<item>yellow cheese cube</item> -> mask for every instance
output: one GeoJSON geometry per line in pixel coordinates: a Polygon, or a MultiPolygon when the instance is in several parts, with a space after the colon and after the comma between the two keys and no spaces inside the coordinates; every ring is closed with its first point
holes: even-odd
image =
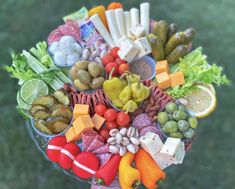
{"type": "Polygon", "coordinates": [[[101,116],[97,114],[95,114],[92,118],[93,124],[94,122],[94,127],[98,130],[101,128],[105,121],[105,119],[101,116]]]}
{"type": "Polygon", "coordinates": [[[175,72],[177,73],[170,74],[171,83],[171,87],[174,87],[178,85],[182,85],[185,84],[184,73],[180,71],[181,72],[175,72]]]}
{"type": "Polygon", "coordinates": [[[79,116],[88,115],[89,111],[89,105],[83,104],[75,104],[74,110],[73,113],[74,120],[78,118],[79,116]]]}
{"type": "Polygon", "coordinates": [[[165,72],[169,73],[169,66],[167,60],[165,60],[157,62],[156,67],[156,73],[159,74],[165,72]]]}
{"type": "Polygon", "coordinates": [[[158,86],[162,89],[166,89],[170,87],[171,85],[171,81],[168,73],[166,72],[164,72],[156,75],[156,79],[158,83],[158,86]]]}
{"type": "Polygon", "coordinates": [[[70,127],[65,134],[65,135],[67,142],[71,142],[75,141],[75,132],[73,127],[70,127]]]}

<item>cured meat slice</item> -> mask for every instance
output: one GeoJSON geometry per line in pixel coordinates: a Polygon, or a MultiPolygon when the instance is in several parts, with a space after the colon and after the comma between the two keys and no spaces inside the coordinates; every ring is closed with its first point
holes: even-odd
{"type": "Polygon", "coordinates": [[[112,154],[110,153],[104,153],[102,154],[98,154],[96,155],[100,161],[100,165],[102,166],[103,165],[107,162],[108,162],[108,161],[112,156],[112,154]]]}
{"type": "Polygon", "coordinates": [[[93,130],[89,130],[82,133],[82,141],[83,151],[87,151],[88,148],[97,135],[97,133],[93,130]]]}
{"type": "Polygon", "coordinates": [[[104,140],[100,135],[96,135],[96,136],[91,142],[89,146],[86,151],[90,151],[90,152],[95,150],[99,148],[104,145],[104,140]]]}
{"type": "Polygon", "coordinates": [[[107,144],[103,146],[102,146],[99,148],[93,151],[92,152],[92,153],[99,154],[108,153],[109,152],[109,148],[107,144]]]}

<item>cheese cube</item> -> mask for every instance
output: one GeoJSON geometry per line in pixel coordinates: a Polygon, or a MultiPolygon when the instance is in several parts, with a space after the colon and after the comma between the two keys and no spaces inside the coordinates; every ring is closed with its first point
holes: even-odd
{"type": "Polygon", "coordinates": [[[129,62],[131,62],[135,57],[138,53],[139,52],[139,48],[137,47],[136,46],[133,41],[132,41],[125,36],[124,36],[119,40],[120,50],[119,49],[118,54],[120,58],[129,62]]]}
{"type": "Polygon", "coordinates": [[[163,72],[161,73],[156,75],[156,79],[158,83],[158,86],[162,89],[166,89],[170,87],[171,85],[171,81],[168,73],[167,72],[163,72]]]}
{"type": "Polygon", "coordinates": [[[73,116],[74,120],[78,118],[79,116],[88,115],[89,111],[89,105],[83,104],[75,104],[74,111],[73,112],[73,116]]]}
{"type": "Polygon", "coordinates": [[[151,47],[148,41],[147,37],[142,37],[134,41],[134,42],[138,47],[140,50],[138,54],[137,53],[137,58],[140,58],[151,53],[152,51],[151,47]]]}
{"type": "Polygon", "coordinates": [[[173,161],[170,160],[165,158],[165,156],[159,153],[157,153],[157,155],[156,153],[154,157],[153,155],[153,158],[157,165],[163,170],[167,168],[168,167],[173,164],[173,161]]]}
{"type": "Polygon", "coordinates": [[[135,40],[146,35],[145,28],[139,25],[134,25],[136,26],[132,26],[129,30],[128,33],[128,37],[132,39],[133,40],[135,40]]]}
{"type": "Polygon", "coordinates": [[[70,127],[65,134],[65,135],[67,142],[74,142],[78,139],[75,134],[74,128],[72,127],[70,127]]]}
{"type": "Polygon", "coordinates": [[[161,150],[159,153],[160,156],[161,154],[161,157],[165,157],[164,158],[167,162],[171,162],[175,164],[181,163],[183,162],[184,154],[185,156],[184,144],[181,143],[183,143],[180,139],[168,137],[161,150]]]}
{"type": "Polygon", "coordinates": [[[169,75],[169,66],[167,60],[162,60],[164,61],[158,61],[156,65],[156,73],[159,74],[163,72],[167,72],[169,75]]]}
{"type": "Polygon", "coordinates": [[[152,132],[147,132],[146,134],[140,137],[140,143],[141,147],[153,157],[154,155],[160,151],[163,145],[163,144],[159,136],[156,134],[152,132]]]}
{"type": "Polygon", "coordinates": [[[88,115],[82,115],[84,116],[79,116],[73,123],[73,125],[76,137],[80,139],[81,138],[81,134],[85,131],[93,128],[94,127],[94,123],[92,121],[91,117],[88,115]]]}
{"type": "Polygon", "coordinates": [[[105,119],[101,116],[97,114],[95,114],[92,118],[93,124],[94,122],[94,127],[98,130],[101,128],[105,121],[105,119]]]}
{"type": "Polygon", "coordinates": [[[171,74],[170,75],[171,83],[171,87],[174,87],[178,85],[182,85],[185,84],[184,73],[181,71],[171,74]]]}

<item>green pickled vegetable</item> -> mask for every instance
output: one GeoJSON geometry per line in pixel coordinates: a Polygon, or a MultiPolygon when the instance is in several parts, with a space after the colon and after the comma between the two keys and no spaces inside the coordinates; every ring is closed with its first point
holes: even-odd
{"type": "Polygon", "coordinates": [[[176,110],[173,114],[174,119],[177,121],[183,120],[187,119],[187,113],[183,111],[179,110],[176,110]]]}
{"type": "Polygon", "coordinates": [[[167,132],[171,133],[172,132],[176,132],[178,130],[178,126],[176,121],[167,121],[165,125],[164,126],[167,132]]]}
{"type": "Polygon", "coordinates": [[[168,115],[166,112],[162,112],[158,113],[158,116],[157,117],[160,124],[164,124],[169,120],[168,115]]]}
{"type": "Polygon", "coordinates": [[[178,128],[181,132],[185,132],[189,130],[189,123],[185,120],[180,120],[178,123],[178,128]]]}
{"type": "Polygon", "coordinates": [[[196,129],[198,125],[198,121],[196,117],[190,117],[189,119],[188,117],[188,122],[191,128],[195,129],[195,127],[196,129]]]}
{"type": "Polygon", "coordinates": [[[177,105],[175,103],[171,102],[169,102],[166,106],[165,108],[168,113],[174,113],[177,109],[177,105]]]}
{"type": "Polygon", "coordinates": [[[176,47],[170,52],[171,53],[166,56],[166,59],[170,65],[171,64],[178,62],[180,58],[184,57],[188,52],[188,45],[179,45],[176,47]]]}

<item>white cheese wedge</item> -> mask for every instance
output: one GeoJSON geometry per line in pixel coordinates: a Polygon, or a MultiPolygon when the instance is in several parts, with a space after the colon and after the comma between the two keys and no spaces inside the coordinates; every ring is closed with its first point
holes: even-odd
{"type": "Polygon", "coordinates": [[[152,156],[160,151],[163,145],[163,143],[158,135],[152,132],[147,132],[146,134],[140,137],[140,144],[142,148],[152,156]]]}
{"type": "Polygon", "coordinates": [[[115,14],[116,21],[119,31],[119,32],[121,36],[121,37],[125,35],[126,35],[125,20],[124,16],[123,9],[119,8],[120,9],[116,9],[114,10],[115,14]]]}
{"type": "Polygon", "coordinates": [[[158,166],[163,170],[172,165],[173,163],[172,161],[166,158],[166,156],[158,153],[156,154],[152,157],[158,166]]]}
{"type": "Polygon", "coordinates": [[[145,3],[141,3],[140,6],[140,21],[141,27],[142,25],[145,29],[145,31],[147,35],[149,34],[150,22],[150,4],[146,2],[145,3]]]}
{"type": "Polygon", "coordinates": [[[140,23],[140,19],[139,10],[136,8],[132,8],[131,10],[130,8],[131,22],[131,26],[139,25],[140,23]]]}
{"type": "Polygon", "coordinates": [[[146,35],[144,27],[143,27],[139,25],[134,25],[136,26],[133,26],[130,28],[128,33],[130,34],[127,36],[133,40],[135,40],[146,35]]]}
{"type": "Polygon", "coordinates": [[[125,36],[124,36],[119,40],[119,44],[120,50],[119,49],[118,54],[120,58],[129,62],[130,62],[135,58],[139,51],[139,49],[135,44],[134,42],[129,39],[125,36]]]}
{"type": "Polygon", "coordinates": [[[140,38],[134,41],[134,43],[138,46],[140,50],[137,56],[137,58],[142,58],[142,57],[147,55],[151,53],[152,51],[151,47],[148,41],[147,37],[144,37],[140,38]]]}

